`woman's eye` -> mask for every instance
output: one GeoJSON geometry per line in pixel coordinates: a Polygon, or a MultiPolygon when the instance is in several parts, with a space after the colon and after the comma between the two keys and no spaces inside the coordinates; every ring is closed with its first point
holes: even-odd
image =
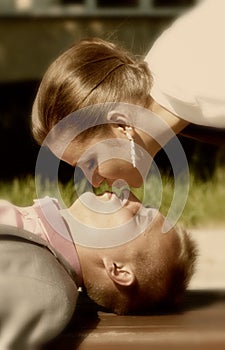
{"type": "Polygon", "coordinates": [[[87,164],[87,168],[89,171],[93,169],[96,163],[94,159],[90,159],[92,160],[89,160],[87,164]]]}

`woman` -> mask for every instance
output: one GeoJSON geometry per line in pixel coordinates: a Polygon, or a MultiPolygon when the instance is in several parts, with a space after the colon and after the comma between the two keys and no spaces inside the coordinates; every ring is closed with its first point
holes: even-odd
{"type": "MultiPolygon", "coordinates": [[[[133,106],[140,106],[149,111],[149,116],[143,128],[139,118],[137,127],[131,117],[132,113],[117,108],[111,109],[109,113],[100,113],[96,111],[87,116],[91,123],[84,126],[73,118],[73,126],[77,129],[73,139],[68,140],[67,144],[60,153],[60,157],[73,166],[78,164],[95,187],[99,186],[105,179],[111,185],[118,179],[124,179],[130,186],[139,187],[143,180],[142,165],[147,162],[151,164],[151,159],[174,135],[184,132],[187,136],[205,138],[201,134],[196,136],[196,130],[188,129],[191,125],[225,128],[224,112],[225,108],[225,90],[224,67],[225,55],[223,29],[224,23],[222,14],[225,9],[225,3],[219,0],[215,3],[211,0],[205,0],[189,12],[181,17],[169,30],[158,39],[143,63],[112,43],[98,39],[84,40],[76,44],[55,60],[46,73],[40,86],[34,105],[32,116],[32,127],[34,136],[38,143],[42,144],[53,127],[61,120],[77,111],[96,104],[115,103],[119,102],[133,106]],[[122,159],[112,156],[99,162],[98,157],[102,156],[103,148],[91,152],[84,162],[79,162],[81,155],[85,153],[91,146],[107,139],[117,139],[128,140],[130,145],[130,162],[126,156],[122,159]],[[143,149],[150,157],[137,166],[135,158],[136,145],[143,149]],[[209,28],[209,23],[214,23],[209,28]]],[[[53,132],[51,136],[45,143],[52,151],[57,154],[54,136],[53,132]]],[[[128,146],[124,143],[119,146],[122,154],[128,146]]]]}

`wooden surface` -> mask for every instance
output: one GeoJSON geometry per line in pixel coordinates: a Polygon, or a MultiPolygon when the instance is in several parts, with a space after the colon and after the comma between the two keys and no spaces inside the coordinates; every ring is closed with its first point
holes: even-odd
{"type": "Polygon", "coordinates": [[[78,311],[67,330],[61,336],[48,346],[47,350],[72,350],[76,349],[83,350],[115,350],[120,349],[124,350],[175,349],[184,349],[225,350],[225,291],[203,291],[205,290],[196,291],[192,290],[187,292],[182,308],[178,312],[154,315],[119,316],[99,310],[96,306],[82,299],[78,305],[78,311]]]}

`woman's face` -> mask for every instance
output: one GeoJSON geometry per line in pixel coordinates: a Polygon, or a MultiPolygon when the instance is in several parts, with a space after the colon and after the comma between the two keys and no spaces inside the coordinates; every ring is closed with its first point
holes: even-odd
{"type": "Polygon", "coordinates": [[[132,187],[140,187],[143,183],[143,178],[137,168],[134,168],[131,162],[129,141],[125,138],[121,140],[121,139],[114,137],[109,139],[105,139],[98,137],[93,137],[90,141],[79,143],[75,140],[69,145],[63,155],[62,159],[74,167],[77,166],[81,169],[88,180],[94,187],[98,187],[105,181],[110,186],[120,187],[120,182],[122,185],[127,184],[132,187]]]}

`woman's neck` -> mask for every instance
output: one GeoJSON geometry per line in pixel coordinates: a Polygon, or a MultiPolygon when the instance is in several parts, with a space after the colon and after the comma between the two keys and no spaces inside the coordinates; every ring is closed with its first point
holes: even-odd
{"type": "MultiPolygon", "coordinates": [[[[149,108],[155,115],[159,116],[161,120],[165,122],[165,124],[163,123],[157,122],[159,130],[158,131],[155,124],[155,132],[152,127],[152,133],[146,132],[147,133],[138,132],[141,138],[143,143],[145,144],[145,148],[153,159],[156,154],[175,134],[179,134],[181,130],[183,130],[189,123],[183,120],[170,112],[157,103],[154,100],[149,108]]],[[[149,129],[151,132],[151,124],[149,129]]]]}
{"type": "Polygon", "coordinates": [[[176,134],[177,134],[187,126],[190,123],[186,121],[177,116],[166,109],[162,106],[157,103],[154,99],[149,109],[154,113],[160,116],[171,128],[174,132],[176,134]]]}

